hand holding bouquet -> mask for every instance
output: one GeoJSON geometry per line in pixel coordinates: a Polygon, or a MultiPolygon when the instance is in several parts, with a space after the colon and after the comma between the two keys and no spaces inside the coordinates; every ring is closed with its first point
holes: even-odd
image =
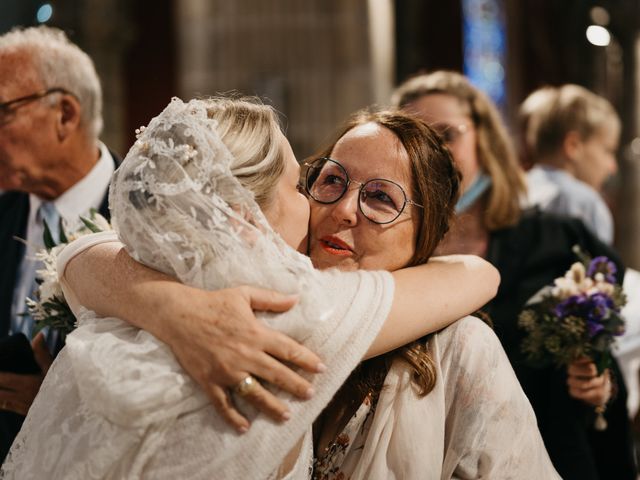
{"type": "Polygon", "coordinates": [[[528,304],[526,309],[519,315],[519,325],[528,333],[522,344],[522,349],[531,365],[543,367],[552,364],[559,366],[566,366],[583,357],[587,357],[595,362],[599,375],[608,367],[610,360],[610,350],[615,337],[624,334],[624,321],[620,314],[621,309],[627,301],[621,287],[615,280],[616,267],[607,257],[597,257],[592,260],[578,252],[583,261],[574,263],[564,277],[556,278],[553,286],[546,287],[528,304]]]}
{"type": "MultiPolygon", "coordinates": [[[[616,337],[624,333],[624,321],[620,314],[621,309],[627,301],[620,285],[616,283],[615,275],[617,271],[615,264],[605,257],[598,257],[591,259],[574,246],[574,251],[582,261],[573,264],[563,277],[555,279],[554,285],[546,287],[533,298],[519,317],[518,323],[527,333],[521,345],[522,350],[531,366],[542,367],[553,365],[560,367],[568,367],[578,361],[589,358],[595,364],[598,376],[603,374],[611,362],[611,349],[616,337]]],[[[607,428],[601,415],[605,406],[600,406],[595,409],[599,416],[596,422],[596,427],[607,428]]]]}

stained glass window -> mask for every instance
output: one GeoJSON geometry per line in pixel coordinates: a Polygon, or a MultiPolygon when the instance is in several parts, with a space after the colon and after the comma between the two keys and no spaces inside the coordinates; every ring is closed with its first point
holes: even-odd
{"type": "Polygon", "coordinates": [[[464,55],[464,73],[474,85],[489,95],[492,100],[503,110],[506,103],[505,61],[506,57],[506,33],[503,4],[502,0],[462,0],[463,17],[464,55]]]}

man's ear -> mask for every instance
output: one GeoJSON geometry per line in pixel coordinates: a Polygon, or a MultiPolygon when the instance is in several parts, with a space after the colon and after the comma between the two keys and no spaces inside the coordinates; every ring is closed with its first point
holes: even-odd
{"type": "Polygon", "coordinates": [[[572,161],[572,162],[579,158],[582,154],[583,141],[580,135],[577,131],[569,131],[565,136],[562,145],[562,149],[565,157],[572,161]]]}
{"type": "Polygon", "coordinates": [[[61,141],[65,140],[80,128],[81,114],[81,107],[79,101],[73,96],[68,94],[64,94],[60,97],[58,105],[57,122],[56,128],[57,128],[58,139],[61,141]]]}

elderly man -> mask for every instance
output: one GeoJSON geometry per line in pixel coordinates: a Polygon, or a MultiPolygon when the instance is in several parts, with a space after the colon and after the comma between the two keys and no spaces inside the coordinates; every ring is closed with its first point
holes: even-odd
{"type": "Polygon", "coordinates": [[[56,350],[56,332],[49,332],[47,339],[41,333],[32,341],[32,351],[24,336],[32,338],[34,321],[25,313],[25,297],[33,295],[36,264],[33,255],[42,245],[43,219],[56,230],[60,218],[73,221],[93,207],[106,214],[106,191],[115,165],[113,156],[98,139],[102,126],[102,95],[100,83],[91,58],[67,39],[62,31],[46,27],[39,27],[12,31],[0,36],[0,191],[0,283],[0,452],[0,461],[4,458],[41,383],[56,350]],[[16,239],[25,239],[27,244],[16,239]]]}

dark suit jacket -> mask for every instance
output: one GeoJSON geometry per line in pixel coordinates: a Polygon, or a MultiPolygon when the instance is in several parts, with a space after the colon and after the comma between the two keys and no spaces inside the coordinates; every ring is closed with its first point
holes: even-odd
{"type": "Polygon", "coordinates": [[[566,370],[553,368],[535,369],[526,366],[519,346],[523,335],[517,326],[517,319],[527,300],[543,287],[552,283],[555,278],[562,276],[577,259],[571,250],[573,245],[580,245],[584,252],[592,256],[605,255],[618,264],[621,283],[623,269],[617,254],[599,240],[579,221],[531,211],[526,214],[516,226],[492,233],[487,259],[501,272],[501,283],[497,296],[486,308],[495,324],[495,332],[501,340],[517,375],[535,411],[542,436],[553,463],[561,477],[566,480],[636,479],[629,420],[626,407],[627,392],[617,364],[612,368],[618,387],[618,394],[610,404],[605,415],[610,426],[603,433],[593,430],[594,410],[568,395],[566,370]]]}
{"type": "MultiPolygon", "coordinates": [[[[6,192],[0,196],[0,266],[0,318],[0,342],[5,341],[4,345],[8,345],[11,309],[18,270],[25,252],[25,247],[23,243],[15,239],[15,237],[25,239],[29,212],[29,195],[21,192],[6,192]]],[[[0,464],[3,461],[24,420],[23,416],[10,412],[0,411],[0,464]]],[[[108,196],[106,193],[98,212],[109,219],[108,196]]],[[[11,370],[20,373],[24,373],[19,365],[12,366],[11,370]]],[[[119,162],[118,158],[112,153],[116,167],[119,162]]]]}

